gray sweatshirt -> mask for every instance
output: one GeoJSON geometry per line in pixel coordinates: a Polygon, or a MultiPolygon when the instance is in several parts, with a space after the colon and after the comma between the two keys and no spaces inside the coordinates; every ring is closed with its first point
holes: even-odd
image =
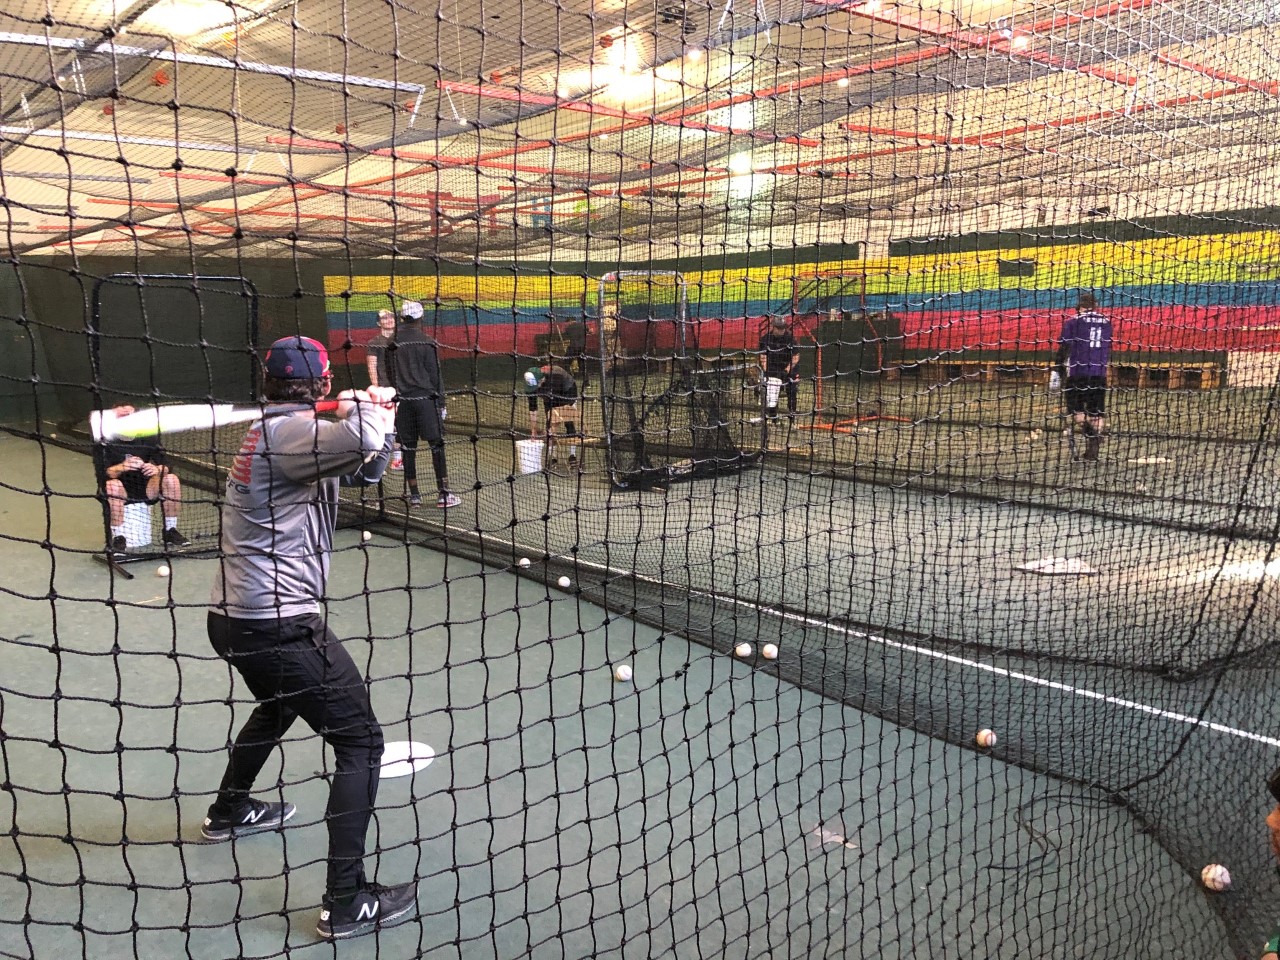
{"type": "Polygon", "coordinates": [[[325,594],[341,478],[356,476],[356,482],[371,482],[360,475],[369,457],[389,450],[381,422],[375,417],[353,416],[337,421],[318,420],[298,412],[308,409],[289,405],[268,406],[265,417],[251,425],[229,472],[221,519],[221,563],[211,591],[212,610],[237,619],[270,619],[316,613],[325,594]]]}

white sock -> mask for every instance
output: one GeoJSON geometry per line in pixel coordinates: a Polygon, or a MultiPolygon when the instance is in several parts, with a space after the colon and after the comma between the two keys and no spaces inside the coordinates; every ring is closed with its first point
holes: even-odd
{"type": "Polygon", "coordinates": [[[177,517],[165,517],[164,519],[164,529],[168,530],[171,529],[175,529],[177,525],[177,517]]]}
{"type": "Polygon", "coordinates": [[[112,537],[124,537],[124,525],[115,526],[117,525],[112,525],[110,529],[112,537]]]}

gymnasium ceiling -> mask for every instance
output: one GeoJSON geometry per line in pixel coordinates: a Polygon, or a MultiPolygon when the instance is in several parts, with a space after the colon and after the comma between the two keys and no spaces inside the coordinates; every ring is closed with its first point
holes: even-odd
{"type": "Polygon", "coordinates": [[[1280,0],[1255,3],[1131,0],[1047,4],[1012,0],[926,0],[927,5],[809,0],[444,0],[420,3],[379,0],[8,0],[0,19],[0,173],[10,253],[292,256],[605,259],[718,253],[817,243],[882,243],[891,237],[1067,222],[1234,210],[1273,204],[1280,184],[1277,127],[1280,0]]]}

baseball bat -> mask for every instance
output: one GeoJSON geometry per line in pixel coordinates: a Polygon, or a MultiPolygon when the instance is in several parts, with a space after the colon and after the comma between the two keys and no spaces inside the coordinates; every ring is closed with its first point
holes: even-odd
{"type": "MultiPolygon", "coordinates": [[[[124,415],[118,415],[111,410],[91,412],[89,419],[92,436],[95,441],[131,440],[163,434],[171,434],[211,428],[253,421],[263,415],[263,405],[239,406],[231,404],[172,404],[146,408],[124,415]]],[[[314,403],[317,413],[335,411],[338,407],[338,400],[327,400],[314,403]]]]}

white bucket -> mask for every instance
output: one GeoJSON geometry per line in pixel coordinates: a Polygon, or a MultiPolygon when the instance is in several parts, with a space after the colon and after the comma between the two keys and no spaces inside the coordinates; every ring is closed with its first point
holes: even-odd
{"type": "Polygon", "coordinates": [[[766,379],[766,399],[765,406],[770,408],[777,407],[781,388],[783,384],[782,379],[770,377],[766,379]]]}
{"type": "Polygon", "coordinates": [[[123,505],[123,533],[128,548],[136,548],[146,546],[152,543],[153,538],[152,515],[151,505],[145,502],[130,502],[123,505]]]}
{"type": "Polygon", "coordinates": [[[522,474],[536,473],[541,471],[543,466],[544,446],[544,440],[537,438],[531,438],[516,442],[517,460],[519,469],[522,474]]]}

